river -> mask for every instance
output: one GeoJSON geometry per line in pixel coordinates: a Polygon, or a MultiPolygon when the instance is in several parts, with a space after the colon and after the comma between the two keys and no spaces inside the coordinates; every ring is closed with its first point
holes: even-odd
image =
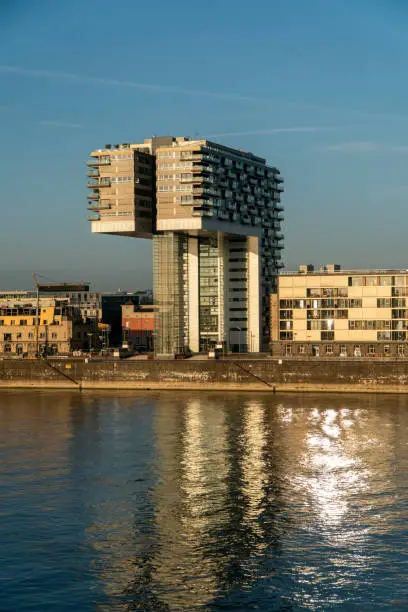
{"type": "Polygon", "coordinates": [[[38,611],[187,611],[408,610],[408,396],[400,395],[270,394],[166,392],[104,392],[16,391],[0,392],[0,608],[1,612],[38,611]]]}

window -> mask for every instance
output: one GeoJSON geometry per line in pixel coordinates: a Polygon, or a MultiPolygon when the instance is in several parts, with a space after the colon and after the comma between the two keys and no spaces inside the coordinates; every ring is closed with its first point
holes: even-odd
{"type": "Polygon", "coordinates": [[[384,354],[385,356],[389,356],[391,351],[390,350],[390,345],[384,345],[384,354]]]}
{"type": "Polygon", "coordinates": [[[285,350],[285,355],[287,356],[291,356],[292,354],[292,346],[290,345],[286,345],[285,350]]]}
{"type": "Polygon", "coordinates": [[[281,331],[280,334],[280,340],[293,340],[293,332],[283,331],[281,331]]]}
{"type": "Polygon", "coordinates": [[[43,339],[45,338],[45,333],[43,332],[42,331],[39,335],[40,338],[43,339]]]}
{"type": "Polygon", "coordinates": [[[21,339],[22,338],[22,334],[23,333],[19,332],[17,334],[17,339],[21,339]]]}
{"type": "Polygon", "coordinates": [[[369,345],[368,350],[368,355],[370,356],[374,356],[376,351],[375,349],[376,349],[375,345],[369,345]]]}
{"type": "Polygon", "coordinates": [[[405,348],[404,345],[398,345],[398,356],[403,357],[404,357],[405,352],[405,348]]]}
{"type": "Polygon", "coordinates": [[[34,334],[31,332],[28,333],[28,338],[31,339],[33,339],[34,334]]]}
{"type": "Polygon", "coordinates": [[[390,308],[391,306],[391,299],[389,298],[378,298],[377,301],[377,307],[380,308],[390,308]]]}
{"type": "Polygon", "coordinates": [[[323,341],[327,341],[334,340],[334,332],[332,331],[322,331],[321,334],[321,340],[323,341]]]}
{"type": "Polygon", "coordinates": [[[4,325],[4,320],[2,319],[0,319],[0,325],[4,325]]]}
{"type": "Polygon", "coordinates": [[[393,284],[396,286],[404,287],[405,285],[405,277],[403,276],[395,276],[394,279],[393,284]]]}
{"type": "Polygon", "coordinates": [[[332,344],[328,344],[327,346],[326,344],[326,354],[329,355],[333,355],[333,346],[332,344]]]}
{"type": "Polygon", "coordinates": [[[56,339],[57,337],[57,333],[56,332],[52,332],[52,339],[56,339]]]}
{"type": "Polygon", "coordinates": [[[377,276],[368,276],[366,277],[365,278],[365,285],[368,286],[376,286],[377,284],[377,276]]]}
{"type": "Polygon", "coordinates": [[[361,357],[361,349],[360,345],[355,345],[354,348],[354,357],[361,357]]]}
{"type": "Polygon", "coordinates": [[[11,345],[7,343],[7,344],[4,345],[4,349],[5,353],[11,353],[11,345]]]}
{"type": "Polygon", "coordinates": [[[379,331],[381,332],[377,332],[377,339],[378,341],[391,340],[391,332],[389,331],[379,331]]]}
{"type": "Polygon", "coordinates": [[[342,357],[346,357],[347,355],[347,349],[346,345],[340,345],[340,356],[342,357]]]}
{"type": "Polygon", "coordinates": [[[4,341],[10,341],[12,340],[12,336],[11,333],[6,333],[2,336],[4,337],[4,341]]]}
{"type": "Polygon", "coordinates": [[[15,320],[11,320],[10,323],[10,325],[14,326],[15,324],[15,320]]]}
{"type": "Polygon", "coordinates": [[[354,277],[350,277],[349,280],[349,285],[354,286],[362,286],[363,284],[363,277],[360,277],[356,276],[354,277]]]}
{"type": "Polygon", "coordinates": [[[305,354],[305,346],[302,344],[301,344],[298,346],[298,350],[299,354],[305,354]]]}
{"type": "Polygon", "coordinates": [[[392,277],[390,276],[381,276],[379,277],[380,281],[380,286],[391,286],[392,284],[392,277]]]}

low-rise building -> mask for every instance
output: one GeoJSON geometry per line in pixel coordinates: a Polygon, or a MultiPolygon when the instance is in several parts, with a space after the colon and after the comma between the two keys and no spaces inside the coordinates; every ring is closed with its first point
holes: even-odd
{"type": "Polygon", "coordinates": [[[40,298],[38,305],[38,311],[36,301],[21,303],[0,305],[0,353],[7,356],[66,355],[74,351],[87,349],[89,345],[90,327],[81,317],[80,312],[51,298],[40,298]]]}
{"type": "Polygon", "coordinates": [[[122,305],[122,327],[123,341],[122,346],[131,350],[144,350],[149,351],[153,350],[154,323],[155,315],[154,307],[150,305],[135,306],[134,304],[130,303],[122,305]]]}
{"type": "Polygon", "coordinates": [[[277,293],[271,294],[271,355],[282,357],[373,358],[387,357],[400,358],[408,357],[407,331],[408,327],[408,270],[342,270],[338,265],[329,265],[315,271],[313,266],[301,266],[298,272],[284,272],[279,276],[277,293]]]}

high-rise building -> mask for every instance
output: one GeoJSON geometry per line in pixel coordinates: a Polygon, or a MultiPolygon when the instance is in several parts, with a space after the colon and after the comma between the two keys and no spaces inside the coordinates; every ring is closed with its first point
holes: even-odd
{"type": "Polygon", "coordinates": [[[155,350],[157,354],[170,355],[182,352],[188,348],[195,352],[206,350],[218,344],[239,352],[257,352],[269,344],[269,293],[275,288],[278,271],[283,265],[281,261],[283,208],[280,202],[283,180],[278,169],[267,165],[264,158],[205,140],[189,140],[185,138],[162,137],[145,140],[143,144],[108,145],[102,150],[94,151],[88,164],[92,169],[90,209],[98,214],[90,217],[93,232],[153,238],[153,265],[154,299],[157,306],[157,319],[155,327],[155,350]]]}

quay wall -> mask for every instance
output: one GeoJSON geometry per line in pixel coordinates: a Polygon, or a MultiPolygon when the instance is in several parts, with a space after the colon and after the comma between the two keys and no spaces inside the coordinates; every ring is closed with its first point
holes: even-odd
{"type": "Polygon", "coordinates": [[[269,359],[181,360],[130,360],[102,361],[66,360],[56,358],[45,360],[20,360],[6,359],[0,360],[0,388],[66,388],[82,390],[91,389],[196,389],[233,391],[248,390],[273,392],[288,391],[394,392],[408,393],[408,361],[395,361],[285,360],[269,359]]]}

